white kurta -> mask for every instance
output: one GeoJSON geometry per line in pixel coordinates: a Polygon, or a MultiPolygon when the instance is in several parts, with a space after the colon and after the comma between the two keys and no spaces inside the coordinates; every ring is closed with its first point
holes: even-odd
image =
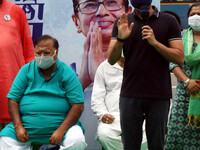
{"type": "Polygon", "coordinates": [[[119,98],[121,87],[123,75],[123,70],[121,66],[117,63],[113,66],[109,64],[107,60],[104,61],[104,62],[100,64],[96,72],[96,73],[94,81],[93,89],[91,101],[91,106],[94,113],[98,118],[99,119],[99,123],[97,131],[97,139],[102,145],[105,149],[120,150],[124,149],[123,148],[123,147],[121,139],[121,129],[120,125],[119,106],[119,98]],[[115,118],[114,122],[111,124],[106,124],[101,121],[101,119],[104,114],[112,114],[115,118]]]}

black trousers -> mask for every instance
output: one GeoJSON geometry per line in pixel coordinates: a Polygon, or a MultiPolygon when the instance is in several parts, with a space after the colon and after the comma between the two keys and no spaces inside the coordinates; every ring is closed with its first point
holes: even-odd
{"type": "Polygon", "coordinates": [[[170,104],[170,100],[168,99],[150,99],[134,98],[120,97],[120,101],[119,105],[120,109],[120,115],[122,132],[123,134],[122,139],[124,147],[124,150],[140,150],[141,146],[142,138],[142,127],[144,119],[146,119],[146,131],[148,147],[149,150],[164,150],[165,134],[166,127],[167,125],[169,108],[170,104]]]}

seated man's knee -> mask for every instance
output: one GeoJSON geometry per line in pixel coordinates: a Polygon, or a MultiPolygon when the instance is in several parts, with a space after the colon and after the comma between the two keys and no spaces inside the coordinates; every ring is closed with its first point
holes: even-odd
{"type": "Polygon", "coordinates": [[[100,127],[97,132],[98,138],[100,141],[107,141],[107,138],[108,140],[110,133],[111,135],[110,131],[111,130],[105,127],[100,128],[102,127],[100,127]]]}
{"type": "Polygon", "coordinates": [[[83,135],[83,137],[77,136],[76,135],[71,137],[69,138],[71,139],[68,138],[63,141],[63,145],[66,149],[67,148],[75,150],[82,150],[88,145],[85,143],[85,139],[83,135]]]}
{"type": "Polygon", "coordinates": [[[1,136],[0,139],[0,150],[21,150],[19,149],[27,150],[31,150],[32,148],[31,149],[31,144],[30,142],[24,143],[19,142],[16,140],[6,136],[1,136]]]}
{"type": "Polygon", "coordinates": [[[85,141],[85,137],[84,136],[81,128],[79,127],[77,128],[76,127],[73,129],[68,131],[69,133],[68,132],[64,141],[63,140],[63,145],[65,148],[68,147],[74,150],[83,150],[87,145],[85,141]],[[79,129],[77,130],[73,130],[75,129],[79,129]],[[80,131],[79,128],[81,129],[80,131]]]}

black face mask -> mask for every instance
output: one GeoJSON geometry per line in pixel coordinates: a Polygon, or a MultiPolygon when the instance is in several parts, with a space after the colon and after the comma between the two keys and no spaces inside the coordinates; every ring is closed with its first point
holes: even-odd
{"type": "Polygon", "coordinates": [[[139,8],[143,5],[150,6],[152,2],[152,0],[130,0],[131,3],[134,8],[141,9],[139,8]]]}
{"type": "Polygon", "coordinates": [[[144,25],[148,25],[149,11],[149,6],[145,5],[141,5],[143,6],[140,6],[139,10],[137,11],[139,11],[144,23],[144,25]]]}

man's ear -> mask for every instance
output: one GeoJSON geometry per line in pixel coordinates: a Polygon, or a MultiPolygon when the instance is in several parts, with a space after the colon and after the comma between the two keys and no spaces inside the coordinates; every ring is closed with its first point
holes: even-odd
{"type": "Polygon", "coordinates": [[[77,29],[77,32],[80,33],[82,32],[80,25],[80,22],[78,16],[77,17],[74,13],[72,16],[73,23],[74,22],[77,29]]]}
{"type": "Polygon", "coordinates": [[[58,50],[56,50],[56,54],[55,55],[57,59],[58,57],[58,50]]]}

